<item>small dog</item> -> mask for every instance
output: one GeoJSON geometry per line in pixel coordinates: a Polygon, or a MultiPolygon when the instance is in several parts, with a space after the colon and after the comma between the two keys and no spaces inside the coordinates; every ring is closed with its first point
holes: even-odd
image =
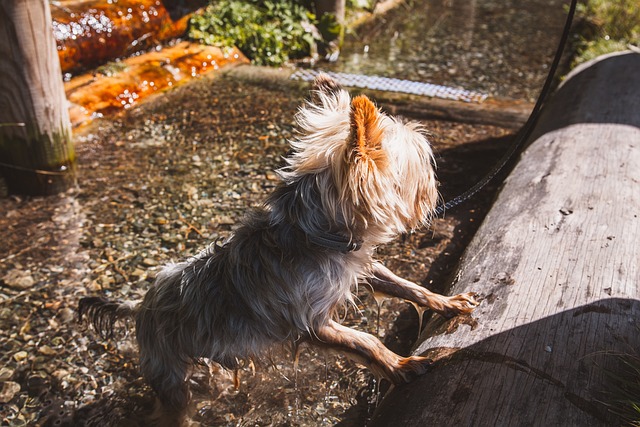
{"type": "Polygon", "coordinates": [[[96,297],[82,298],[79,307],[80,320],[85,314],[97,330],[111,335],[116,319],[135,317],[142,373],[157,395],[166,413],[183,414],[190,398],[187,382],[190,364],[206,358],[232,370],[241,361],[259,357],[273,344],[305,341],[343,352],[393,383],[401,383],[425,372],[431,362],[420,356],[402,357],[391,352],[375,336],[347,328],[336,321],[338,310],[352,300],[352,289],[359,283],[366,283],[376,292],[410,301],[448,317],[472,311],[478,303],[470,293],[449,297],[435,294],[418,285],[398,277],[373,258],[376,246],[390,241],[395,236],[428,223],[438,198],[431,147],[417,123],[405,123],[381,113],[366,96],[350,97],[347,91],[324,74],[314,81],[310,100],[300,109],[296,118],[300,131],[286,160],[288,164],[279,171],[281,181],[262,207],[251,213],[228,241],[203,252],[188,261],[166,266],[158,275],[154,285],[139,304],[110,302],[96,297]]]}

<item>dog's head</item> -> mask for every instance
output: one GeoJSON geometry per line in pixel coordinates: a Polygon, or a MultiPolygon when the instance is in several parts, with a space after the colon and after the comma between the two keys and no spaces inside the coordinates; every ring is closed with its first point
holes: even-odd
{"type": "Polygon", "coordinates": [[[293,153],[287,158],[288,166],[281,170],[281,175],[288,185],[305,180],[322,187],[320,204],[332,218],[338,218],[354,232],[367,233],[369,238],[379,243],[388,240],[391,236],[417,227],[427,222],[437,202],[437,192],[432,151],[421,126],[417,123],[405,122],[382,113],[364,94],[353,98],[334,81],[324,74],[314,81],[310,101],[300,108],[297,118],[300,134],[296,140],[291,142],[293,153]]]}

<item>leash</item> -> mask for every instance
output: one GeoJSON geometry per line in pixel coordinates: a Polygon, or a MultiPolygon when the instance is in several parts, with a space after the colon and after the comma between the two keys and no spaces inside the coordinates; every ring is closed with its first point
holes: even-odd
{"type": "Polygon", "coordinates": [[[564,28],[555,55],[544,84],[541,90],[535,105],[525,124],[518,133],[516,140],[491,171],[486,174],[480,181],[463,193],[457,196],[445,203],[440,203],[434,211],[434,217],[442,216],[446,211],[470,199],[495,178],[498,173],[513,159],[514,155],[520,151],[525,142],[532,134],[533,128],[539,117],[542,106],[548,97],[565,45],[567,41],[575,12],[577,4],[577,0],[571,0],[564,28]]]}

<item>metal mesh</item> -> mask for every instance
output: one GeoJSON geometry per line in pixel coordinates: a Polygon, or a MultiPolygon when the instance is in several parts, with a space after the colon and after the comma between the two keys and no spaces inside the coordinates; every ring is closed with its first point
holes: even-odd
{"type": "Polygon", "coordinates": [[[370,76],[337,72],[326,71],[311,69],[298,69],[292,74],[290,78],[295,80],[312,81],[318,74],[323,73],[331,77],[339,83],[345,86],[385,91],[404,93],[423,96],[467,102],[482,103],[488,96],[488,95],[477,92],[460,89],[434,84],[377,76],[370,76]]]}

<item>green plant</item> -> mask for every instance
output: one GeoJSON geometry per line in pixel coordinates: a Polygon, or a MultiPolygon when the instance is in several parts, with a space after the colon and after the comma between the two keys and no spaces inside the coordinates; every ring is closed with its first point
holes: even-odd
{"type": "Polygon", "coordinates": [[[192,16],[190,23],[189,36],[206,44],[224,47],[236,45],[254,64],[276,66],[285,63],[290,59],[308,55],[313,52],[319,37],[315,28],[315,16],[298,1],[293,0],[281,1],[257,0],[223,0],[210,4],[202,13],[192,16]]]}
{"type": "Polygon", "coordinates": [[[636,45],[640,44],[640,9],[636,0],[590,0],[579,3],[576,10],[579,24],[579,36],[576,43],[576,64],[587,61],[603,54],[623,50],[630,44],[636,45]]]}

